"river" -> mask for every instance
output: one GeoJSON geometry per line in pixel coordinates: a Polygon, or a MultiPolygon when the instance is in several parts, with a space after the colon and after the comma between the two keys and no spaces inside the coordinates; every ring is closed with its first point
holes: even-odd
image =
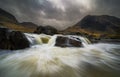
{"type": "Polygon", "coordinates": [[[18,50],[10,51],[12,50],[0,50],[0,77],[120,77],[120,44],[105,43],[101,43],[89,44],[89,41],[82,37],[80,37],[81,40],[84,47],[65,47],[65,48],[54,46],[57,35],[52,36],[46,35],[40,35],[26,34],[27,37],[31,43],[31,47],[26,49],[18,50]],[[49,39],[48,43],[43,43],[41,39],[39,38],[44,37],[49,39]]]}

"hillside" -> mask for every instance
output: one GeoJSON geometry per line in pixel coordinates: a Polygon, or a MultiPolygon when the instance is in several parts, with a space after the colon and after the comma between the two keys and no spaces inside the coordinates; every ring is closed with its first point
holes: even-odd
{"type": "Polygon", "coordinates": [[[27,28],[33,28],[35,29],[39,26],[31,22],[23,22],[19,24],[27,28]]]}
{"type": "Polygon", "coordinates": [[[4,10],[0,8],[0,27],[4,27],[14,30],[25,32],[34,32],[36,28],[37,27],[33,28],[32,26],[32,28],[28,26],[31,26],[31,24],[34,25],[32,23],[26,24],[24,24],[25,22],[21,24],[22,23],[19,23],[15,17],[13,17],[15,16],[9,13],[10,12],[4,11],[4,10]],[[26,27],[27,26],[29,27],[26,27]]]}
{"type": "Polygon", "coordinates": [[[62,31],[62,33],[78,33],[93,37],[98,38],[120,38],[120,19],[116,17],[112,16],[105,15],[97,16],[93,15],[90,15],[86,16],[79,22],[73,26],[66,29],[67,30],[62,31]]]}
{"type": "Polygon", "coordinates": [[[15,17],[11,14],[7,12],[0,8],[0,22],[3,21],[16,23],[18,22],[15,17]]]}

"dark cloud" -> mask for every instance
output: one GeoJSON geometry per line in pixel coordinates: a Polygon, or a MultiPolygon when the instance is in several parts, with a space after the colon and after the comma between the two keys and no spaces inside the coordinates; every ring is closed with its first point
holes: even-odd
{"type": "Polygon", "coordinates": [[[94,14],[106,14],[116,16],[116,17],[120,17],[120,0],[96,0],[96,10],[93,11],[94,14]]]}
{"type": "Polygon", "coordinates": [[[119,8],[120,0],[0,0],[0,7],[11,13],[21,22],[26,21],[33,22],[40,25],[51,25],[57,28],[62,29],[63,29],[74,24],[78,21],[83,17],[88,14],[108,14],[120,17],[120,13],[119,8]]]}

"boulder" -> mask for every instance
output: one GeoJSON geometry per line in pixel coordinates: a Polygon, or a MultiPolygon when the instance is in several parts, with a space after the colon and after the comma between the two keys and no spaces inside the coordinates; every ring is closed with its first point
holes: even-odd
{"type": "Polygon", "coordinates": [[[82,33],[78,32],[64,32],[61,34],[68,35],[84,35],[82,33]]]}
{"type": "Polygon", "coordinates": [[[44,26],[46,27],[40,26],[33,32],[39,34],[43,33],[48,35],[52,35],[57,34],[57,30],[54,28],[50,26],[44,26]]]}
{"type": "Polygon", "coordinates": [[[45,26],[44,29],[44,33],[50,35],[52,35],[57,34],[57,30],[54,28],[50,26],[45,26]]]}
{"type": "Polygon", "coordinates": [[[0,49],[5,49],[9,48],[9,43],[10,45],[9,38],[9,33],[8,35],[9,31],[7,28],[0,28],[0,49]]]}
{"type": "Polygon", "coordinates": [[[44,27],[42,26],[41,26],[37,27],[37,29],[33,32],[39,34],[43,33],[44,29],[44,27]]]}
{"type": "Polygon", "coordinates": [[[14,46],[11,48],[16,49],[23,49],[29,47],[29,45],[30,45],[28,40],[25,35],[21,32],[19,31],[12,31],[10,34],[9,39],[10,43],[14,46]]]}
{"type": "Polygon", "coordinates": [[[68,37],[58,36],[56,39],[56,41],[55,46],[64,47],[83,47],[82,42],[79,40],[73,39],[68,37]]]}
{"type": "Polygon", "coordinates": [[[22,32],[18,31],[13,31],[6,28],[0,28],[0,41],[1,45],[0,43],[0,49],[2,49],[9,50],[7,49],[12,50],[23,49],[29,47],[30,45],[29,41],[28,40],[24,34],[22,32]]]}

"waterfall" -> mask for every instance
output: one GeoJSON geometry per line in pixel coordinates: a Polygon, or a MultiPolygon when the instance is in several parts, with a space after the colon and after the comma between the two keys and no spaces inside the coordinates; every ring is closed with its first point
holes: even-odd
{"type": "Polygon", "coordinates": [[[39,44],[40,45],[48,43],[48,42],[51,37],[50,35],[41,34],[39,35],[35,34],[31,34],[25,33],[25,34],[31,45],[39,44]]]}
{"type": "MultiPolygon", "coordinates": [[[[53,35],[53,36],[42,34],[39,35],[35,34],[29,34],[25,33],[26,37],[27,37],[31,44],[31,47],[26,49],[19,50],[15,50],[10,52],[10,49],[8,52],[5,50],[0,50],[0,77],[120,77],[120,53],[120,45],[103,43],[93,44],[89,44],[89,41],[85,38],[81,36],[65,35],[53,35]],[[62,48],[64,47],[55,46],[56,40],[56,39],[58,36],[67,37],[74,40],[81,41],[84,47],[68,47],[62,48]]],[[[69,40],[67,43],[69,44],[69,40]]]]}
{"type": "MultiPolygon", "coordinates": [[[[51,46],[55,46],[56,40],[56,39],[58,36],[67,37],[71,39],[76,40],[82,42],[83,46],[88,46],[86,45],[90,44],[90,41],[85,37],[73,35],[53,35],[53,36],[42,34],[36,35],[38,34],[31,34],[25,33],[26,37],[27,37],[31,44],[32,45],[38,44],[41,45],[45,44],[51,46]]],[[[68,43],[69,43],[69,42],[68,41],[68,43]]]]}

